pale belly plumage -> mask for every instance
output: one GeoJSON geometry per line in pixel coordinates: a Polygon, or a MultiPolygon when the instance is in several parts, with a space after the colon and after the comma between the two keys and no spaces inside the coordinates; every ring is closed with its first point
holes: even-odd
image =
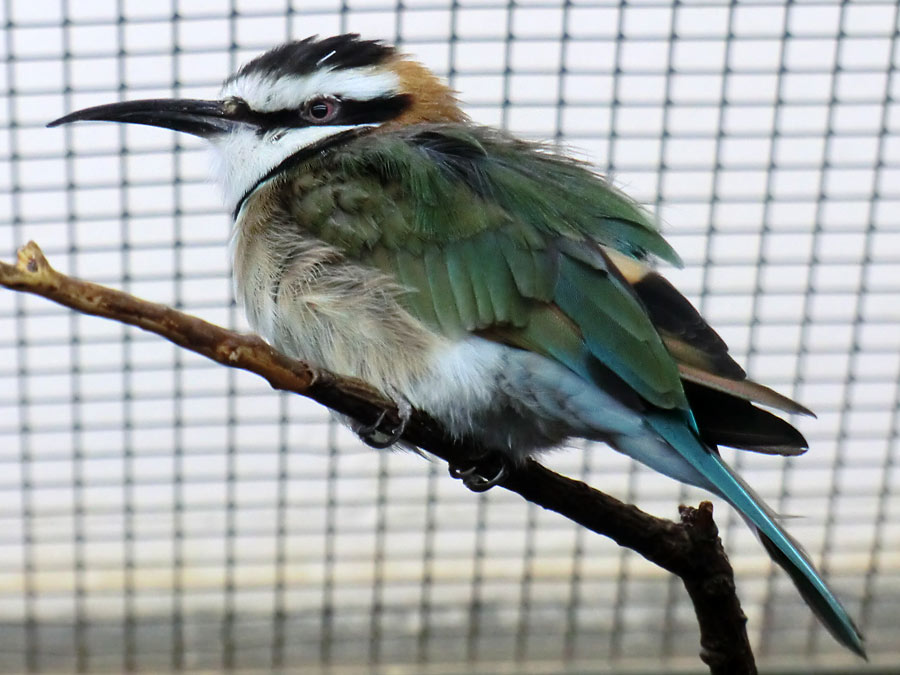
{"type": "Polygon", "coordinates": [[[280,223],[263,209],[253,209],[256,219],[238,218],[233,244],[235,287],[251,326],[282,352],[337,373],[363,379],[393,397],[401,397],[440,420],[454,436],[472,435],[490,447],[507,450],[516,458],[558,445],[571,436],[605,439],[613,435],[636,433],[642,424],[640,416],[552,361],[531,352],[515,349],[472,335],[442,336],[409,314],[398,299],[407,291],[380,271],[345,258],[332,247],[316,239],[300,236],[296,225],[280,223]]]}

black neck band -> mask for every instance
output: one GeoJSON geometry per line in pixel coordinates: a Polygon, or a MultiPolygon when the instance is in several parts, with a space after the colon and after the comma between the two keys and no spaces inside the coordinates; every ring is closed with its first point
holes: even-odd
{"type": "Polygon", "coordinates": [[[361,127],[344,131],[302,148],[283,160],[260,178],[246,191],[238,201],[232,213],[232,219],[236,222],[241,209],[250,195],[264,183],[277,175],[298,165],[308,160],[318,153],[326,151],[336,146],[372,131],[370,127],[361,127]]]}

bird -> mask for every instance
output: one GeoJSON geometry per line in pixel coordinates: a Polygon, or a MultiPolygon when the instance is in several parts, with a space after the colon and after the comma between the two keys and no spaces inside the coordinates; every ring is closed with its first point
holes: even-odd
{"type": "Polygon", "coordinates": [[[789,574],[803,598],[838,642],[865,658],[864,640],[850,616],[797,541],[785,531],[776,515],[720,456],[719,446],[790,456],[806,452],[807,442],[794,426],[770,410],[811,416],[806,407],[748,378],[723,341],[688,300],[657,270],[661,262],[681,267],[680,257],[662,236],[657,219],[590,166],[550,145],[524,140],[471,120],[448,84],[423,65],[385,41],[347,34],[287,42],[249,61],[226,79],[216,100],[159,99],[116,102],[72,112],[48,124],[52,127],[79,121],[107,121],[160,127],[205,138],[213,151],[213,170],[232,218],[233,287],[251,326],[278,350],[322,368],[367,381],[399,404],[401,426],[384,430],[383,418],[354,428],[370,445],[387,446],[399,440],[412,408],[424,411],[441,423],[452,437],[472,439],[500,460],[454,469],[472,489],[483,490],[500,481],[506,469],[573,439],[600,441],[661,473],[719,496],[740,512],[774,561],[789,574]]]}

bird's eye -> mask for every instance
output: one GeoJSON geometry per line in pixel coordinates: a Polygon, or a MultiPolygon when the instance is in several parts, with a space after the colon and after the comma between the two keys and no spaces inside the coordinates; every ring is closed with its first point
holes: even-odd
{"type": "Polygon", "coordinates": [[[326,124],[335,118],[339,109],[339,103],[336,98],[328,97],[318,97],[306,103],[301,113],[303,118],[307,121],[313,124],[326,124]]]}

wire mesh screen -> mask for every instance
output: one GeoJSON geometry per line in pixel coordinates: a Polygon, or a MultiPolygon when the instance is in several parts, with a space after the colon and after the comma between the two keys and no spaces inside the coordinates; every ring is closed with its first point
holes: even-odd
{"type": "MultiPolygon", "coordinates": [[[[756,2],[409,0],[101,2],[5,0],[0,118],[0,257],[34,238],[58,269],[180,308],[225,326],[246,327],[230,292],[229,219],[208,174],[203,142],[146,126],[86,125],[48,131],[43,124],[73,109],[124,99],[176,96],[212,99],[225,76],[247,59],[289,38],[354,31],[396,42],[452,82],[475,119],[528,137],[554,140],[590,159],[632,196],[656,209],[686,268],[665,273],[696,303],[752,375],[816,410],[818,420],[796,419],[812,446],[804,458],[727,455],[779,513],[801,515],[789,524],[860,621],[873,663],[896,664],[900,593],[900,474],[897,468],[900,349],[900,152],[897,5],[890,2],[756,2]]],[[[0,291],[0,668],[5,672],[240,669],[424,672],[700,671],[694,614],[680,583],[635,555],[498,490],[476,497],[422,456],[370,450],[310,401],[272,392],[262,380],[212,364],[143,332],[69,312],[41,299],[0,291]]],[[[717,502],[717,512],[760,664],[851,670],[861,666],[830,639],[739,519],[717,502]]],[[[677,503],[704,498],[599,445],[550,455],[549,465],[662,516],[675,517],[677,503]]]]}

